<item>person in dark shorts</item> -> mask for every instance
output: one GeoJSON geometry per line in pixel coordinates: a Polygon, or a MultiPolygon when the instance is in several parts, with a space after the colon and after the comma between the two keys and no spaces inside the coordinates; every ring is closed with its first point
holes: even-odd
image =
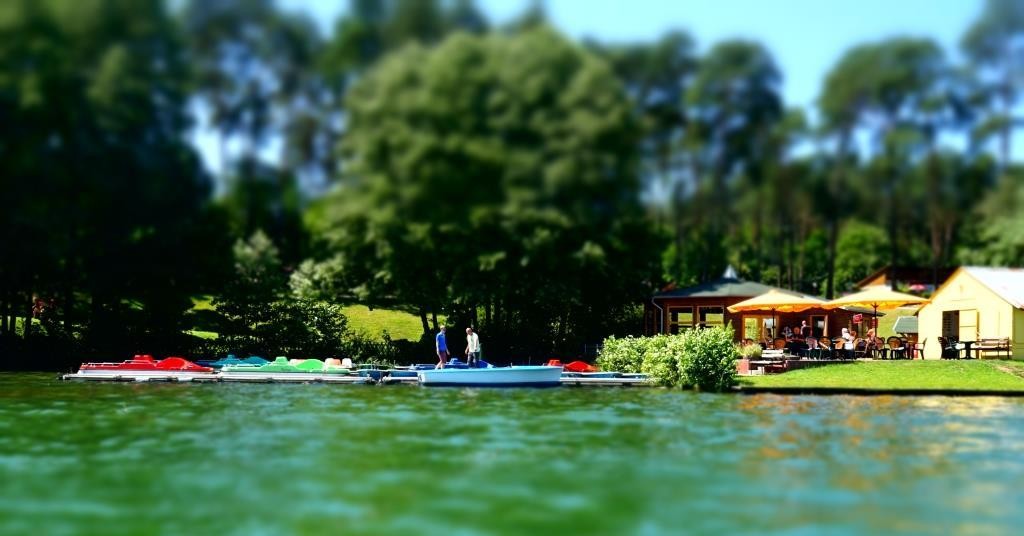
{"type": "Polygon", "coordinates": [[[475,367],[479,361],[480,355],[480,343],[478,335],[474,332],[472,328],[466,328],[467,340],[467,346],[466,351],[467,361],[470,367],[475,367]]]}
{"type": "Polygon", "coordinates": [[[447,363],[449,353],[446,340],[446,327],[442,325],[435,339],[436,345],[436,350],[439,361],[435,368],[444,368],[447,363]]]}

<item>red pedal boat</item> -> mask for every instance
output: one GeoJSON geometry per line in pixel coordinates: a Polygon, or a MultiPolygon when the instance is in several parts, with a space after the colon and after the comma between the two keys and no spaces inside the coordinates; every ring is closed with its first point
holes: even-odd
{"type": "Polygon", "coordinates": [[[85,363],[80,366],[78,375],[83,376],[152,378],[189,378],[195,376],[205,376],[214,373],[214,368],[201,366],[180,357],[170,357],[160,360],[155,360],[149,355],[136,355],[132,359],[118,363],[102,362],[85,363]]]}

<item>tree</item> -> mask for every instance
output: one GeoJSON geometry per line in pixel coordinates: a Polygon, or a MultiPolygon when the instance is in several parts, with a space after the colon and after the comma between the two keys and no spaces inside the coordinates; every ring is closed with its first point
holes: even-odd
{"type": "Polygon", "coordinates": [[[854,284],[870,274],[884,264],[884,252],[888,246],[887,242],[888,238],[884,230],[877,226],[858,222],[851,222],[844,226],[840,234],[837,247],[836,268],[836,285],[838,290],[851,290],[854,284]]]}
{"type": "Polygon", "coordinates": [[[706,186],[696,188],[691,208],[696,225],[701,226],[706,217],[706,249],[702,255],[704,262],[698,279],[703,281],[719,275],[727,263],[724,238],[732,215],[729,191],[739,177],[746,176],[756,187],[760,186],[765,172],[764,165],[770,157],[770,136],[775,124],[784,115],[780,94],[781,74],[771,54],[758,43],[743,41],[728,41],[716,44],[701,61],[692,84],[687,91],[688,122],[687,145],[691,150],[692,171],[689,178],[696,183],[708,181],[706,186]]]}
{"type": "Polygon", "coordinates": [[[690,243],[682,214],[682,201],[686,193],[685,172],[686,156],[683,138],[687,124],[685,94],[697,67],[695,44],[691,36],[681,32],[669,32],[653,43],[635,43],[623,45],[604,45],[592,42],[589,47],[607,60],[624,86],[633,103],[643,134],[640,144],[642,172],[646,190],[664,193],[672,200],[668,206],[674,241],[663,261],[664,269],[669,278],[680,280],[686,265],[693,266],[700,262],[686,263],[685,256],[690,243]]]}
{"type": "Polygon", "coordinates": [[[0,113],[6,125],[0,146],[5,194],[12,211],[4,210],[0,254],[6,259],[20,257],[24,262],[4,264],[2,278],[10,284],[0,301],[23,304],[25,335],[32,333],[32,298],[53,303],[62,313],[62,329],[67,337],[83,336],[90,347],[106,351],[175,333],[184,310],[189,306],[188,289],[199,283],[184,254],[165,258],[192,237],[210,187],[195,151],[183,139],[190,125],[187,113],[187,66],[177,27],[160,2],[92,1],[73,3],[19,2],[6,7],[0,28],[0,63],[5,74],[0,79],[0,113]]]}
{"type": "Polygon", "coordinates": [[[982,73],[989,95],[999,102],[999,107],[979,129],[983,136],[990,132],[998,132],[1000,140],[1000,152],[1001,166],[1009,166],[1013,131],[1024,124],[1024,119],[1016,116],[1014,111],[1024,84],[1024,4],[1016,0],[987,0],[981,16],[970,27],[962,38],[961,47],[972,62],[982,73]]]}
{"type": "Polygon", "coordinates": [[[571,45],[552,31],[542,29],[509,36],[452,36],[433,51],[410,47],[385,60],[352,88],[348,100],[349,126],[341,155],[349,183],[318,208],[317,237],[345,259],[347,272],[367,275],[355,293],[412,305],[420,314],[427,331],[427,313],[444,310],[451,317],[503,330],[526,352],[598,338],[602,321],[617,308],[643,296],[656,256],[638,201],[637,132],[628,101],[609,68],[595,56],[571,45]]]}
{"type": "Polygon", "coordinates": [[[238,240],[233,247],[234,276],[214,302],[217,312],[222,318],[218,343],[224,351],[248,354],[268,352],[272,355],[290,355],[295,357],[339,355],[343,352],[349,338],[346,319],[339,306],[312,299],[297,298],[289,293],[277,249],[265,233],[258,231],[245,241],[238,240]]]}
{"type": "Polygon", "coordinates": [[[853,208],[850,192],[854,184],[856,147],[853,139],[859,130],[872,133],[872,168],[864,177],[875,180],[869,189],[872,197],[863,206],[873,208],[875,217],[880,212],[884,215],[890,248],[888,263],[895,264],[900,253],[898,234],[901,228],[901,211],[898,203],[909,176],[911,151],[932,150],[941,109],[949,109],[941,94],[950,71],[940,47],[929,39],[894,38],[855,47],[846,53],[829,73],[818,102],[824,121],[824,131],[834,139],[835,166],[829,181],[829,197],[835,209],[828,219],[830,256],[827,295],[832,297],[839,224],[853,208]]]}

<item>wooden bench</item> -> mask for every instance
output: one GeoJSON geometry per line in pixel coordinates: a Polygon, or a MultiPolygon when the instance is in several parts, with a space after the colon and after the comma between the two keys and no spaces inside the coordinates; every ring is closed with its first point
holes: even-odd
{"type": "Polygon", "coordinates": [[[1009,358],[1011,353],[1010,339],[1007,337],[1002,338],[983,338],[977,341],[972,347],[972,349],[977,351],[977,357],[980,359],[984,353],[991,352],[995,352],[999,356],[1002,352],[1006,352],[1006,357],[1009,358]]]}

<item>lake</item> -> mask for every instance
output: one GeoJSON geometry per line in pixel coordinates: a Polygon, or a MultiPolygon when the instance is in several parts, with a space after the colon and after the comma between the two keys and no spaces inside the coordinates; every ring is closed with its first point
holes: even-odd
{"type": "Polygon", "coordinates": [[[0,374],[0,534],[425,534],[448,535],[507,534],[1014,534],[1024,521],[1024,400],[996,398],[717,395],[644,388],[473,389],[343,385],[63,383],[52,374],[0,374]]]}

